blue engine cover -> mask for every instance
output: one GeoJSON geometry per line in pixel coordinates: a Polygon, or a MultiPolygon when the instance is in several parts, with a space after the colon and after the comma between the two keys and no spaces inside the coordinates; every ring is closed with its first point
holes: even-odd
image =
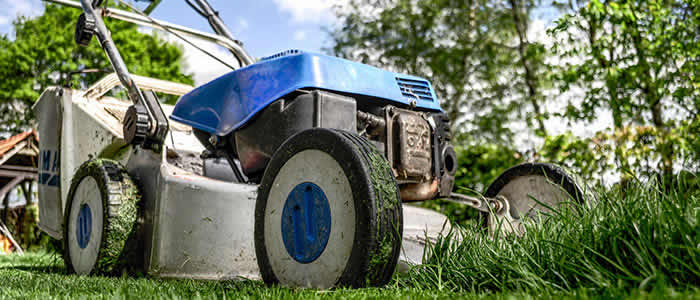
{"type": "Polygon", "coordinates": [[[417,107],[435,111],[442,111],[430,83],[423,78],[386,71],[367,65],[321,54],[291,50],[263,59],[259,62],[231,72],[193,90],[180,98],[173,111],[171,119],[204,131],[222,136],[226,135],[242,126],[269,104],[291,92],[303,88],[315,88],[349,94],[361,95],[379,98],[404,106],[415,100],[417,107]]]}

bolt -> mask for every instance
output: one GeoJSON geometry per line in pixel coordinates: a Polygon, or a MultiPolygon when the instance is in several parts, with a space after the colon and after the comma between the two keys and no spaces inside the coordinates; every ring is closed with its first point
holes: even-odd
{"type": "Polygon", "coordinates": [[[210,140],[208,140],[211,145],[216,145],[218,142],[218,137],[215,135],[211,135],[209,139],[210,140]]]}

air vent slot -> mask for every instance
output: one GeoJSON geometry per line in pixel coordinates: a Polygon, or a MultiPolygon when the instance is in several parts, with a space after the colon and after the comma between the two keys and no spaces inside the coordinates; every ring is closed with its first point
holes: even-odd
{"type": "Polygon", "coordinates": [[[264,61],[274,59],[285,56],[293,55],[301,53],[301,51],[299,50],[294,49],[290,50],[287,50],[270,56],[262,58],[261,61],[264,61]]]}
{"type": "Polygon", "coordinates": [[[396,77],[396,80],[402,94],[402,95],[410,100],[414,100],[417,98],[424,101],[434,101],[430,85],[427,81],[396,77]]]}

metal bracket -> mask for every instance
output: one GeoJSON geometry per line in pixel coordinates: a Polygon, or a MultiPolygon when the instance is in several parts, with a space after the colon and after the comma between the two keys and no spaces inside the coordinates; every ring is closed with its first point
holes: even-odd
{"type": "Polygon", "coordinates": [[[507,198],[501,195],[496,196],[495,198],[479,197],[475,197],[456,193],[452,193],[446,200],[470,206],[482,212],[488,213],[489,222],[489,230],[492,235],[510,234],[513,233],[519,236],[525,233],[525,228],[521,219],[513,218],[510,212],[510,204],[507,198]]]}
{"type": "Polygon", "coordinates": [[[466,205],[476,209],[482,212],[489,213],[494,213],[498,214],[502,212],[504,208],[508,207],[507,199],[502,196],[497,196],[496,198],[478,197],[470,196],[457,193],[451,193],[449,198],[446,198],[446,200],[457,203],[466,205]]]}
{"type": "Polygon", "coordinates": [[[136,105],[142,105],[146,112],[149,120],[147,133],[148,139],[147,146],[152,149],[159,150],[165,138],[168,128],[168,124],[167,117],[160,106],[157,99],[153,93],[148,93],[144,94],[137,86],[130,74],[116,46],[111,38],[109,31],[106,27],[100,13],[102,9],[93,7],[91,1],[87,0],[81,0],[81,5],[83,9],[86,19],[94,20],[95,33],[99,40],[101,46],[107,55],[111,64],[115,71],[123,87],[127,90],[128,98],[136,105]]]}

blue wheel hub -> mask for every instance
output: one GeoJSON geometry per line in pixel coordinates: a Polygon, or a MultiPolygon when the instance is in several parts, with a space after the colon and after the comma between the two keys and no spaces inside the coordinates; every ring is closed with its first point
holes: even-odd
{"type": "Polygon", "coordinates": [[[92,217],[90,208],[87,203],[81,205],[78,213],[76,231],[76,236],[79,247],[83,250],[88,244],[90,239],[91,233],[92,221],[92,217]]]}
{"type": "Polygon", "coordinates": [[[287,197],[282,214],[281,230],[284,244],[286,249],[290,256],[300,263],[310,263],[317,259],[325,249],[329,238],[331,226],[331,219],[329,203],[322,189],[318,186],[310,182],[304,182],[294,187],[287,197]]]}

